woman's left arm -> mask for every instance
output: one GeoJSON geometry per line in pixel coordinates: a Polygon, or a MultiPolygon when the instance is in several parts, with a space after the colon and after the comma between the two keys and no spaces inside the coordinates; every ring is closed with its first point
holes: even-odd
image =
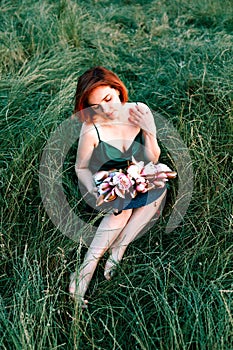
{"type": "Polygon", "coordinates": [[[129,121],[135,125],[143,129],[143,132],[145,140],[145,152],[148,159],[156,163],[158,162],[161,151],[157,141],[156,134],[156,126],[155,124],[153,115],[150,110],[148,106],[142,103],[138,104],[137,104],[129,109],[130,117],[129,116],[129,121]]]}

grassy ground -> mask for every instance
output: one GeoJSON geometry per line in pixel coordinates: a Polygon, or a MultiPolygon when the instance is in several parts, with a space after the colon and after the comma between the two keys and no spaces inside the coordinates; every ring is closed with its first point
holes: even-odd
{"type": "MultiPolygon", "coordinates": [[[[231,163],[232,140],[233,28],[233,9],[231,0],[199,0],[192,2],[186,0],[108,1],[36,0],[2,1],[0,10],[1,128],[1,267],[0,348],[5,349],[171,349],[229,350],[233,348],[233,263],[231,163]],[[90,300],[89,311],[82,313],[68,297],[67,288],[69,275],[85,250],[56,229],[45,212],[40,196],[38,173],[41,154],[50,133],[71,114],[77,77],[88,68],[98,64],[113,69],[127,85],[131,101],[142,101],[171,121],[189,149],[194,171],[194,190],[190,207],[181,225],[169,235],[164,232],[175,196],[175,190],[171,189],[164,215],[156,226],[129,247],[116,277],[111,283],[103,279],[104,258],[100,263],[88,293],[90,300]]],[[[70,154],[70,161],[74,160],[75,148],[70,154]]],[[[169,156],[163,148],[163,160],[169,156]]],[[[72,193],[73,180],[69,184],[72,193]]]]}

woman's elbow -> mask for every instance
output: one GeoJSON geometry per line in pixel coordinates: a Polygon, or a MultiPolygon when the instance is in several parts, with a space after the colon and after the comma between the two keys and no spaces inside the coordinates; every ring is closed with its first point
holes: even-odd
{"type": "Polygon", "coordinates": [[[153,158],[153,162],[156,163],[158,162],[161,154],[161,150],[159,146],[157,146],[155,152],[154,150],[153,158]]]}
{"type": "Polygon", "coordinates": [[[78,178],[80,176],[80,172],[81,174],[83,172],[83,168],[82,168],[78,165],[76,163],[75,168],[75,172],[78,178]]]}
{"type": "Polygon", "coordinates": [[[80,175],[85,174],[87,174],[85,173],[89,170],[88,169],[87,167],[82,167],[78,165],[75,165],[75,172],[78,177],[80,177],[80,175]]]}

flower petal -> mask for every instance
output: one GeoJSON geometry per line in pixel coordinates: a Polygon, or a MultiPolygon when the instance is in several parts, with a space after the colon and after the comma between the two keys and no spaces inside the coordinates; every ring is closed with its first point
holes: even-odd
{"type": "Polygon", "coordinates": [[[119,189],[117,186],[113,189],[115,190],[115,194],[120,197],[123,198],[125,198],[125,190],[123,189],[119,189]]]}
{"type": "Polygon", "coordinates": [[[166,179],[167,178],[167,174],[164,172],[160,172],[156,174],[156,179],[166,179]]]}
{"type": "Polygon", "coordinates": [[[109,194],[108,193],[104,199],[104,202],[109,202],[114,200],[118,197],[117,196],[114,191],[111,191],[109,194]]]}
{"type": "Polygon", "coordinates": [[[99,205],[103,204],[104,200],[104,195],[101,195],[97,198],[96,202],[96,206],[101,206],[99,205]]]}
{"type": "Polygon", "coordinates": [[[103,181],[104,179],[108,177],[108,171],[99,171],[95,174],[94,175],[94,181],[97,182],[103,181]]]}
{"type": "Polygon", "coordinates": [[[153,182],[155,186],[159,188],[163,188],[165,186],[165,182],[163,181],[155,181],[153,182]]]}
{"type": "Polygon", "coordinates": [[[171,178],[172,179],[176,177],[177,175],[178,174],[174,171],[170,171],[172,172],[168,172],[166,173],[168,178],[170,179],[171,178]]]}
{"type": "Polygon", "coordinates": [[[149,183],[147,186],[147,190],[149,191],[155,188],[155,184],[153,183],[149,183]]]}

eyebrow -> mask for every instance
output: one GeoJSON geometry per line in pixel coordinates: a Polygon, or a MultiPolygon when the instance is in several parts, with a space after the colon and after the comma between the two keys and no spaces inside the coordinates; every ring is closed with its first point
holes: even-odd
{"type": "MultiPolygon", "coordinates": [[[[90,108],[92,106],[97,106],[101,103],[98,104],[98,103],[94,104],[89,104],[90,108]]],[[[108,93],[101,101],[101,102],[105,100],[110,94],[108,93]]]]}

